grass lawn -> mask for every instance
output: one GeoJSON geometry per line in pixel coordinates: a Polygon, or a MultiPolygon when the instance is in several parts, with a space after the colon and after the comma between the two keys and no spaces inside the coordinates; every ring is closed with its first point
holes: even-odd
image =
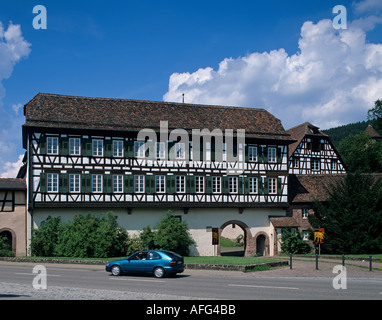
{"type": "Polygon", "coordinates": [[[203,256],[204,257],[184,257],[184,264],[207,264],[230,265],[248,265],[265,263],[272,262],[277,262],[281,260],[274,258],[252,257],[248,258],[244,257],[220,256],[221,257],[207,256],[209,257],[203,256]]]}

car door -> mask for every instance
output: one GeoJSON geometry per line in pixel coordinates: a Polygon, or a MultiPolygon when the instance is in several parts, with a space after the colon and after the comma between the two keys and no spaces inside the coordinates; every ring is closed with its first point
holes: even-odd
{"type": "Polygon", "coordinates": [[[153,272],[154,268],[159,265],[161,265],[160,261],[161,257],[157,252],[150,252],[147,254],[147,258],[145,263],[146,265],[146,272],[150,273],[153,272]]]}
{"type": "Polygon", "coordinates": [[[145,264],[146,260],[147,252],[139,252],[129,257],[128,262],[125,266],[125,272],[129,273],[144,273],[145,271],[145,264]]]}

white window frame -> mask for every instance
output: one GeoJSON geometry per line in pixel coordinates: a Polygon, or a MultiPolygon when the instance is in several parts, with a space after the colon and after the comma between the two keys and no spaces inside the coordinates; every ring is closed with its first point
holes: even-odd
{"type": "Polygon", "coordinates": [[[308,219],[309,213],[309,209],[305,208],[303,208],[302,211],[302,219],[308,219]]]}
{"type": "Polygon", "coordinates": [[[212,192],[215,194],[220,194],[222,189],[221,177],[219,176],[213,176],[212,179],[212,192]]]}
{"type": "Polygon", "coordinates": [[[122,140],[113,140],[113,157],[123,157],[124,151],[124,141],[122,140]]]}
{"type": "Polygon", "coordinates": [[[72,155],[77,156],[81,155],[81,138],[69,138],[69,155],[72,155]]]}
{"type": "Polygon", "coordinates": [[[257,194],[258,192],[258,178],[256,177],[249,177],[249,193],[252,194],[257,194]]]}
{"type": "Polygon", "coordinates": [[[104,144],[102,139],[93,139],[92,142],[92,156],[97,157],[102,157],[104,153],[104,144]]]}
{"type": "Polygon", "coordinates": [[[333,159],[331,161],[331,169],[332,171],[336,171],[337,169],[338,164],[337,160],[333,159]]]}
{"type": "Polygon", "coordinates": [[[195,192],[199,194],[204,193],[205,187],[204,183],[205,181],[204,176],[195,176],[195,192]]]}
{"type": "Polygon", "coordinates": [[[248,146],[248,161],[251,162],[257,162],[258,160],[258,152],[257,147],[253,146],[248,146]]]}
{"type": "Polygon", "coordinates": [[[123,175],[119,174],[115,174],[117,175],[113,175],[113,193],[122,193],[123,191],[123,175]]]}
{"type": "Polygon", "coordinates": [[[47,192],[52,193],[58,193],[59,173],[47,173],[47,192]]]}
{"type": "Polygon", "coordinates": [[[233,176],[229,177],[229,193],[232,194],[237,194],[238,192],[238,177],[231,177],[233,176]]]}
{"type": "Polygon", "coordinates": [[[145,158],[145,142],[141,141],[134,141],[134,157],[137,158],[145,158]]]}
{"type": "Polygon", "coordinates": [[[47,154],[52,154],[57,155],[59,152],[59,141],[58,137],[47,137],[47,154]]]}
{"type": "Polygon", "coordinates": [[[269,147],[268,150],[268,162],[271,163],[276,163],[277,161],[277,148],[275,147],[269,147]]]}
{"type": "Polygon", "coordinates": [[[166,179],[165,175],[156,175],[155,178],[155,189],[156,193],[165,193],[166,191],[166,179]]]}
{"type": "Polygon", "coordinates": [[[92,174],[92,193],[102,193],[103,191],[103,175],[101,174],[92,174]]]}
{"type": "Polygon", "coordinates": [[[156,142],[155,149],[156,158],[159,159],[165,159],[165,142],[156,142]]]}
{"type": "Polygon", "coordinates": [[[134,192],[137,193],[145,193],[145,175],[134,175],[134,192]]]}
{"type": "Polygon", "coordinates": [[[319,158],[312,158],[311,161],[311,170],[314,171],[320,171],[321,167],[321,162],[319,158]]]}
{"type": "Polygon", "coordinates": [[[81,175],[79,174],[69,174],[69,192],[72,193],[79,193],[81,190],[81,175]]]}
{"type": "Polygon", "coordinates": [[[184,176],[176,176],[176,193],[185,193],[186,177],[184,176]]]}
{"type": "Polygon", "coordinates": [[[277,178],[269,178],[268,181],[268,190],[269,194],[277,194],[277,178]]]}
{"type": "Polygon", "coordinates": [[[186,156],[185,147],[185,143],[176,143],[175,146],[175,159],[178,160],[184,160],[186,156]]]}

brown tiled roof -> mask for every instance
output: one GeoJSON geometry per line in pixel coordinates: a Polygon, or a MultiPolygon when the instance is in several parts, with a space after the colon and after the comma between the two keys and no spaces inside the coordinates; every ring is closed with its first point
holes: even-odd
{"type": "Polygon", "coordinates": [[[292,143],[289,147],[289,158],[291,157],[298,146],[304,137],[307,136],[313,137],[328,138],[328,136],[324,133],[320,131],[318,127],[315,126],[308,122],[304,123],[289,129],[286,132],[290,134],[292,139],[296,140],[296,142],[292,143]]]}
{"type": "Polygon", "coordinates": [[[123,99],[95,98],[39,93],[24,106],[24,113],[26,120],[24,128],[32,127],[85,129],[131,131],[138,131],[144,128],[159,130],[160,121],[168,121],[169,130],[179,128],[188,130],[205,128],[211,130],[218,128],[222,130],[229,129],[245,129],[248,136],[270,139],[279,139],[291,142],[290,136],[285,131],[280,120],[264,109],[233,107],[213,106],[190,104],[123,99]]]}
{"type": "Polygon", "coordinates": [[[26,190],[26,181],[25,179],[11,178],[0,178],[0,190],[5,190],[9,191],[18,190],[26,190]]]}
{"type": "Polygon", "coordinates": [[[300,226],[297,222],[293,217],[270,217],[270,220],[275,228],[288,227],[298,227],[300,226]]]}
{"type": "Polygon", "coordinates": [[[365,129],[365,133],[371,137],[371,138],[376,140],[381,139],[382,139],[382,135],[375,129],[370,125],[367,125],[369,126],[365,129]]]}
{"type": "Polygon", "coordinates": [[[289,203],[313,202],[315,200],[322,201],[326,201],[328,196],[327,189],[331,184],[335,184],[339,179],[342,179],[347,175],[343,174],[325,174],[319,175],[316,174],[312,175],[290,175],[289,178],[288,191],[289,199],[289,203]]]}

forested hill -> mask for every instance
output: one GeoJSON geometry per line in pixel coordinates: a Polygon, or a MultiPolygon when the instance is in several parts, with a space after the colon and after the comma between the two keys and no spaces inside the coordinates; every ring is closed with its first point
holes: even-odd
{"type": "Polygon", "coordinates": [[[361,122],[353,123],[333,128],[325,130],[320,130],[329,136],[333,144],[337,147],[338,147],[341,140],[349,136],[350,135],[354,135],[359,133],[365,130],[369,124],[371,122],[369,121],[363,121],[361,122]]]}

